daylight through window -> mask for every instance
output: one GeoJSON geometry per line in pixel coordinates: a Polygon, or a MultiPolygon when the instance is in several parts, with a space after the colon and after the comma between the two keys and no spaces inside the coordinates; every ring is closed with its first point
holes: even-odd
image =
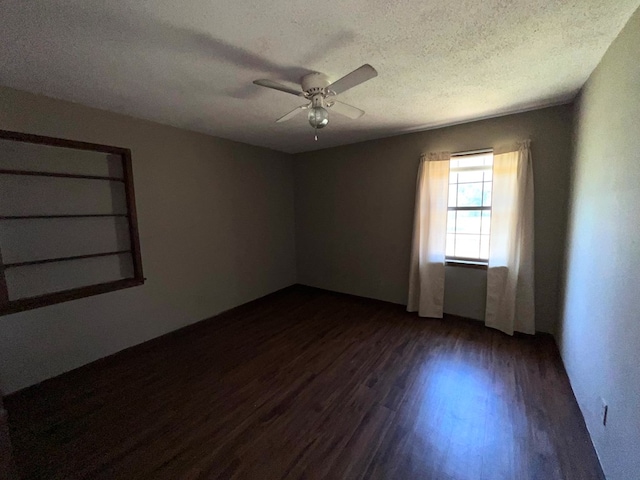
{"type": "Polygon", "coordinates": [[[486,264],[489,257],[489,246],[491,211],[492,178],[493,152],[477,154],[456,156],[451,156],[450,167],[446,251],[446,260],[474,262],[486,264]]]}

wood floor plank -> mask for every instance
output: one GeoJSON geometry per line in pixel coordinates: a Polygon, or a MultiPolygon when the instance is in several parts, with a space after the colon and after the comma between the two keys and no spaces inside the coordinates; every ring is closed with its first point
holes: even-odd
{"type": "Polygon", "coordinates": [[[509,337],[475,322],[452,318],[422,320],[398,305],[296,286],[130,349],[9,396],[5,400],[18,469],[23,479],[321,479],[444,479],[601,480],[603,476],[552,337],[509,337]]]}

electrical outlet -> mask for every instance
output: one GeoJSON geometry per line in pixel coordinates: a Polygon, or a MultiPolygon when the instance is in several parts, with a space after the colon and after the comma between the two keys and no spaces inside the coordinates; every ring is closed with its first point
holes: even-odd
{"type": "Polygon", "coordinates": [[[608,413],[608,406],[606,402],[603,398],[600,398],[601,403],[600,414],[601,419],[603,426],[606,426],[608,413]]]}

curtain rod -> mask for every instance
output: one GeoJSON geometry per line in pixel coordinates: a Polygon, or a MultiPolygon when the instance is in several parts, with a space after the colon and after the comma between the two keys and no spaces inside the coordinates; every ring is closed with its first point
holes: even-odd
{"type": "Polygon", "coordinates": [[[456,152],[451,154],[451,157],[457,157],[461,156],[474,155],[488,153],[492,153],[494,149],[481,149],[479,150],[464,151],[456,152]]]}

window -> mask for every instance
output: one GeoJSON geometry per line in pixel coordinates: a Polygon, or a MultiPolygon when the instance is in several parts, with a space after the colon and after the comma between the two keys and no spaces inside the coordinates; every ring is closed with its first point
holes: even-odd
{"type": "Polygon", "coordinates": [[[451,157],[450,166],[446,250],[446,261],[487,264],[489,256],[489,249],[492,185],[493,152],[484,152],[477,154],[469,154],[451,157]]]}
{"type": "Polygon", "coordinates": [[[0,130],[0,315],[43,306],[138,285],[144,282],[138,236],[130,153],[127,149],[0,130]]]}

